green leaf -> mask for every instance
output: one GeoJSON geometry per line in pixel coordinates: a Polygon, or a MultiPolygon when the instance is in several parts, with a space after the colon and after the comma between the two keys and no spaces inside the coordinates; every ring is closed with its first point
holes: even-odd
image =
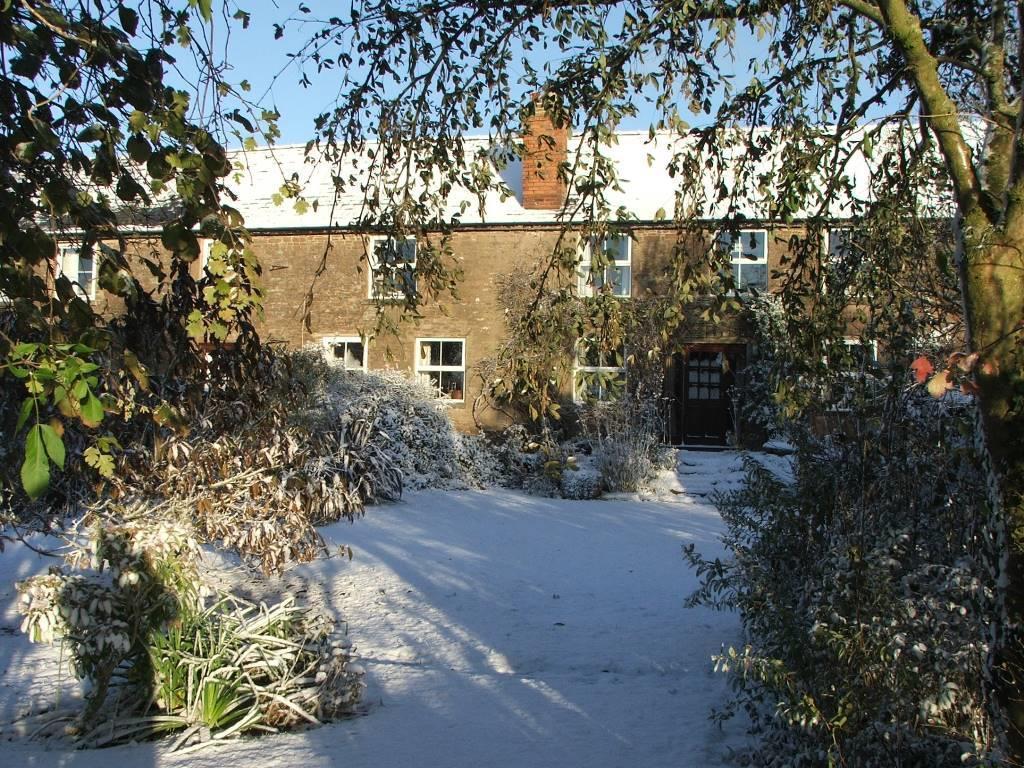
{"type": "Polygon", "coordinates": [[[149,391],[149,380],[148,373],[135,354],[130,350],[125,350],[124,355],[125,364],[131,374],[136,380],[143,391],[149,391]]]}
{"type": "Polygon", "coordinates": [[[28,432],[25,444],[25,458],[21,468],[21,479],[23,487],[30,499],[37,499],[47,491],[50,481],[49,463],[44,448],[41,433],[41,425],[37,425],[28,432]]]}
{"type": "Polygon", "coordinates": [[[208,23],[212,21],[212,0],[189,0],[193,5],[198,7],[201,18],[208,23]]]}
{"type": "Polygon", "coordinates": [[[81,407],[81,420],[87,427],[96,427],[102,422],[104,413],[102,404],[92,391],[88,389],[85,401],[81,407]]]}
{"type": "Polygon", "coordinates": [[[15,433],[18,433],[27,421],[33,410],[33,407],[36,401],[33,397],[28,397],[23,402],[16,426],[15,433]]]}
{"type": "Polygon", "coordinates": [[[61,437],[57,433],[55,429],[49,424],[42,424],[39,428],[47,455],[52,462],[62,470],[65,468],[65,447],[61,437]]]}
{"type": "Polygon", "coordinates": [[[113,458],[110,454],[102,452],[95,446],[91,446],[84,451],[84,458],[87,465],[96,469],[101,476],[108,478],[112,477],[114,473],[114,463],[113,458]]]}

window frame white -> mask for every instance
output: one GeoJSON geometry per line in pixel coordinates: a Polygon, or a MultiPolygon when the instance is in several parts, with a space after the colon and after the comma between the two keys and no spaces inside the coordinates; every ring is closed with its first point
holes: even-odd
{"type": "Polygon", "coordinates": [[[577,285],[578,295],[585,297],[595,297],[609,282],[614,286],[615,282],[609,280],[608,274],[610,270],[627,270],[628,279],[622,280],[623,292],[612,291],[612,295],[621,298],[632,298],[632,238],[628,233],[614,232],[600,238],[596,237],[586,238],[581,244],[580,262],[577,271],[577,285]],[[604,252],[611,250],[604,244],[613,239],[625,241],[625,259],[611,258],[604,268],[600,284],[594,279],[593,260],[595,244],[600,244],[604,252]]]}
{"type": "Polygon", "coordinates": [[[421,337],[414,340],[414,371],[416,380],[437,391],[437,397],[445,402],[452,403],[464,403],[466,399],[467,342],[465,337],[421,337]],[[447,365],[443,363],[443,345],[439,350],[439,358],[441,362],[437,365],[423,364],[422,345],[426,343],[433,343],[444,344],[459,343],[461,347],[461,362],[459,366],[447,365]],[[448,395],[442,388],[442,377],[443,373],[462,373],[462,398],[454,398],[448,395]],[[431,373],[436,373],[438,383],[435,388],[430,379],[431,373]]]}
{"type": "Polygon", "coordinates": [[[364,373],[368,371],[368,343],[364,338],[358,335],[339,335],[337,336],[326,336],[321,339],[327,361],[333,365],[337,365],[348,371],[353,371],[364,373]],[[359,367],[349,367],[347,361],[348,344],[359,344],[362,348],[362,355],[359,367]],[[339,358],[333,352],[334,345],[345,344],[345,355],[339,358]]]}
{"type": "Polygon", "coordinates": [[[769,257],[769,233],[767,229],[762,228],[739,229],[734,233],[727,230],[720,231],[716,238],[716,249],[729,255],[729,268],[732,273],[736,293],[744,293],[753,290],[764,293],[768,293],[770,286],[769,257]],[[742,283],[743,266],[753,267],[764,265],[764,285],[752,288],[742,283]],[[763,247],[763,253],[760,258],[752,259],[745,256],[744,238],[748,243],[752,235],[762,237],[763,247]],[[727,249],[723,246],[726,237],[731,238],[727,249]]]}
{"type": "Polygon", "coordinates": [[[198,270],[200,279],[205,276],[206,271],[212,255],[213,240],[210,238],[199,238],[199,244],[200,248],[198,261],[199,265],[198,270]]]}
{"type": "MultiPolygon", "coordinates": [[[[418,258],[418,243],[415,237],[406,237],[400,241],[402,245],[412,243],[413,251],[412,261],[404,260],[408,266],[401,271],[411,271],[411,285],[405,288],[388,292],[383,291],[382,281],[377,279],[381,272],[380,263],[377,258],[378,245],[384,243],[394,243],[399,249],[399,238],[385,235],[368,236],[367,242],[368,288],[368,298],[373,300],[394,301],[403,301],[415,294],[417,281],[416,270],[418,258]]],[[[398,268],[394,268],[394,272],[398,272],[398,268]]]]}
{"type": "Polygon", "coordinates": [[[862,347],[868,350],[869,356],[865,358],[865,362],[878,363],[878,344],[877,340],[866,341],[858,338],[843,337],[843,343],[845,347],[862,347]]]}
{"type": "Polygon", "coordinates": [[[80,284],[82,247],[74,244],[64,243],[58,246],[57,257],[57,275],[67,277],[71,282],[76,294],[81,298],[90,301],[95,300],[97,293],[98,271],[98,258],[97,253],[94,249],[90,256],[92,265],[88,287],[80,284]],[[74,255],[74,268],[71,272],[66,268],[68,257],[74,255]]]}
{"type": "Polygon", "coordinates": [[[843,287],[843,294],[847,292],[852,279],[850,254],[853,253],[853,246],[849,245],[853,242],[856,229],[855,224],[827,227],[823,250],[822,290],[827,292],[830,283],[837,282],[843,287]],[[837,254],[833,251],[833,235],[842,233],[847,239],[847,246],[844,252],[837,254]]]}
{"type": "Polygon", "coordinates": [[[617,401],[618,397],[607,397],[611,390],[602,383],[598,383],[598,398],[587,397],[590,387],[581,379],[581,374],[614,374],[621,377],[623,390],[627,384],[628,368],[626,361],[627,357],[624,343],[619,351],[622,358],[622,365],[606,365],[605,352],[598,350],[598,359],[599,365],[589,365],[580,357],[586,344],[594,342],[586,338],[581,338],[576,343],[574,352],[573,379],[573,401],[578,405],[593,403],[612,403],[617,401]]]}

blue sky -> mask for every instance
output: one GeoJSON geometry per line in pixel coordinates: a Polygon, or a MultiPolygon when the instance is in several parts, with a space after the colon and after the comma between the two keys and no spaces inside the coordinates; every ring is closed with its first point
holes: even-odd
{"type": "MultiPolygon", "coordinates": [[[[282,134],[279,143],[304,143],[314,136],[313,120],[317,115],[331,108],[337,93],[338,70],[321,73],[309,72],[312,85],[305,88],[300,85],[301,69],[287,54],[296,52],[310,35],[321,26],[308,20],[349,15],[350,0],[303,0],[312,13],[298,13],[300,0],[237,0],[251,15],[251,27],[243,30],[236,21],[230,28],[227,79],[235,83],[246,80],[253,86],[249,95],[268,108],[275,107],[280,113],[279,128],[282,134]],[[274,27],[287,21],[284,38],[275,40],[274,27]]],[[[747,82],[747,60],[757,55],[758,44],[751,35],[741,28],[738,32],[735,61],[718,61],[724,75],[733,75],[735,85],[740,86],[747,82]]],[[[641,102],[639,116],[622,124],[620,128],[646,130],[652,121],[652,111],[641,102]]],[[[223,21],[214,32],[222,46],[225,39],[223,21]]],[[[694,124],[707,124],[709,117],[693,116],[694,124]]],[[[872,117],[883,110],[872,110],[872,117]]]]}
{"type": "MultiPolygon", "coordinates": [[[[316,74],[310,71],[312,86],[304,89],[299,83],[301,71],[288,54],[297,51],[306,38],[318,26],[308,24],[304,27],[295,20],[348,14],[349,2],[345,0],[303,0],[313,13],[306,15],[298,13],[299,0],[241,0],[241,6],[252,15],[250,27],[243,30],[240,24],[233,23],[230,31],[227,80],[236,83],[246,79],[252,87],[249,96],[260,100],[264,107],[276,107],[280,113],[279,128],[282,134],[279,143],[304,143],[313,137],[313,122],[315,117],[331,107],[337,92],[337,72],[316,74]],[[286,35],[281,39],[274,40],[274,26],[289,19],[293,20],[286,27],[286,35]]],[[[651,120],[650,112],[642,112],[638,118],[623,124],[624,129],[647,129],[651,120]]],[[[725,62],[722,69],[727,72],[732,68],[738,74],[746,71],[741,55],[735,64],[725,62]]],[[[223,46],[224,31],[222,26],[215,33],[223,46]]]]}

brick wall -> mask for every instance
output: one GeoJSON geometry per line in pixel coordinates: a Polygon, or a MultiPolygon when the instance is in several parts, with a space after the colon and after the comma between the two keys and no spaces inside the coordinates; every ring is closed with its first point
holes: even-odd
{"type": "Polygon", "coordinates": [[[523,182],[522,205],[528,209],[560,209],[564,203],[566,196],[566,184],[558,175],[559,166],[567,161],[568,129],[563,126],[556,126],[538,103],[535,114],[526,120],[523,137],[525,148],[525,155],[523,159],[523,182]]]}
{"type": "MultiPolygon", "coordinates": [[[[466,386],[465,401],[447,406],[459,429],[474,430],[473,401],[481,392],[482,382],[473,369],[482,359],[493,355],[506,334],[502,308],[494,276],[511,272],[516,264],[537,264],[549,254],[557,239],[557,230],[550,227],[497,227],[457,231],[452,238],[453,255],[465,276],[458,289],[459,301],[442,296],[447,316],[432,301],[423,306],[421,319],[400,323],[400,334],[370,339],[367,356],[368,368],[413,371],[416,338],[465,339],[466,386]]],[[[369,297],[369,279],[364,257],[366,238],[357,234],[280,234],[256,234],[253,247],[263,263],[265,296],[264,338],[294,347],[322,344],[324,337],[369,335],[375,326],[375,305],[369,297]],[[302,325],[303,302],[311,287],[313,293],[308,330],[302,325]],[[314,276],[322,259],[324,271],[319,277],[314,276]]],[[[632,247],[633,297],[661,295],[668,289],[671,254],[679,235],[670,229],[641,228],[632,247]]],[[[717,324],[701,320],[696,306],[680,334],[684,343],[709,342],[743,343],[749,335],[736,316],[717,324]]],[[[768,236],[769,268],[777,268],[787,248],[788,238],[798,230],[778,229],[768,236]]],[[[690,235],[681,245],[698,259],[705,249],[698,235],[690,235]]],[[[503,426],[501,416],[491,412],[482,414],[483,427],[503,426]]],[[[401,311],[396,306],[389,310],[396,319],[401,311]]]]}

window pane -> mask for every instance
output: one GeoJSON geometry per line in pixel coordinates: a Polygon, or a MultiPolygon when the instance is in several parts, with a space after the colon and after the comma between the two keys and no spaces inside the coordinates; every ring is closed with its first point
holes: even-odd
{"type": "Polygon", "coordinates": [[[452,341],[441,342],[441,359],[440,364],[446,366],[462,366],[463,352],[463,346],[462,342],[452,341]]]}
{"type": "Polygon", "coordinates": [[[399,270],[399,286],[396,292],[403,293],[408,296],[413,296],[416,291],[416,275],[414,267],[406,267],[399,270]]]}
{"type": "Polygon", "coordinates": [[[742,258],[752,260],[764,260],[766,251],[765,248],[765,240],[766,234],[763,232],[742,232],[740,235],[740,242],[742,258]]]}
{"type": "Polygon", "coordinates": [[[459,400],[464,399],[464,373],[460,371],[459,372],[445,371],[440,373],[440,387],[442,393],[453,399],[459,400]]]}
{"type": "Polygon", "coordinates": [[[607,384],[606,399],[615,400],[619,398],[625,388],[626,380],[626,375],[624,369],[613,373],[607,384]]]}
{"type": "Polygon", "coordinates": [[[419,358],[421,366],[440,366],[440,342],[420,342],[420,351],[419,358]]]}
{"type": "Polygon", "coordinates": [[[828,255],[829,261],[834,263],[842,260],[848,251],[849,245],[849,230],[843,229],[835,229],[828,232],[828,255]]]}
{"type": "Polygon", "coordinates": [[[399,248],[402,261],[409,263],[415,262],[416,256],[416,241],[412,239],[407,239],[401,243],[400,250],[399,248]]]}
{"type": "Polygon", "coordinates": [[[741,289],[752,288],[763,290],[767,290],[767,265],[763,264],[742,264],[738,284],[741,289]]]}
{"type": "Polygon", "coordinates": [[[397,256],[394,241],[389,239],[382,239],[374,241],[374,247],[375,267],[381,267],[393,265],[397,262],[397,256]]]}
{"type": "Polygon", "coordinates": [[[612,284],[614,294],[620,296],[626,296],[630,295],[631,269],[628,265],[618,267],[608,267],[608,281],[612,284]]]}
{"type": "Polygon", "coordinates": [[[345,349],[344,364],[347,369],[357,369],[363,367],[364,348],[362,343],[356,342],[346,342],[344,345],[345,349]]]}
{"type": "Polygon", "coordinates": [[[628,262],[629,258],[629,239],[628,235],[615,235],[605,239],[602,244],[602,248],[607,258],[614,261],[628,262]]]}
{"type": "Polygon", "coordinates": [[[92,285],[94,277],[94,258],[92,254],[87,255],[79,254],[78,259],[77,280],[85,293],[91,293],[92,285]]]}

